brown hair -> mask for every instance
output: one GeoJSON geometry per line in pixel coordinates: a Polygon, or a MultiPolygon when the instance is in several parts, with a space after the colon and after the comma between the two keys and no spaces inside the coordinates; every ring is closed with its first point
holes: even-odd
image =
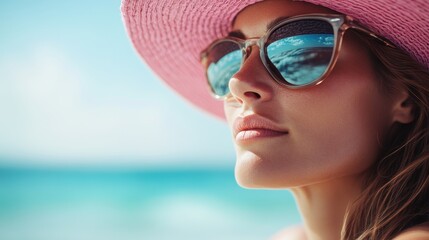
{"type": "Polygon", "coordinates": [[[409,100],[403,104],[413,104],[414,121],[408,124],[394,123],[390,130],[382,139],[382,148],[379,158],[370,169],[363,187],[363,192],[357,201],[350,207],[345,220],[342,233],[342,239],[357,239],[361,240],[374,239],[391,239],[405,229],[429,220],[429,94],[429,72],[403,51],[398,48],[389,47],[367,36],[359,34],[369,49],[372,56],[375,70],[381,80],[382,89],[390,91],[397,85],[404,87],[409,93],[409,100]]]}

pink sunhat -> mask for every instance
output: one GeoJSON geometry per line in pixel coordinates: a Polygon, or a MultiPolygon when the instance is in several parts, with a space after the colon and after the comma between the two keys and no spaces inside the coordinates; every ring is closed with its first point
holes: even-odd
{"type": "MultiPolygon", "coordinates": [[[[243,8],[261,0],[122,0],[121,9],[124,23],[130,38],[136,50],[153,71],[175,91],[193,104],[206,111],[219,117],[224,118],[222,102],[213,98],[208,87],[203,68],[200,62],[200,52],[216,39],[226,36],[231,29],[231,24],[234,18],[243,8]]],[[[328,0],[304,0],[317,5],[320,5],[353,17],[369,29],[388,39],[411,55],[417,61],[429,70],[429,0],[415,0],[411,1],[399,0],[344,0],[340,1],[328,0]]]]}

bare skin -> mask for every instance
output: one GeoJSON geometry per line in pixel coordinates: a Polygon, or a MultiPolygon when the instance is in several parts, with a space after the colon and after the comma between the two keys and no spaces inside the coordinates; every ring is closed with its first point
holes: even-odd
{"type": "MultiPolygon", "coordinates": [[[[304,226],[286,230],[276,235],[274,239],[306,239],[310,240],[339,239],[347,207],[361,194],[361,182],[367,170],[375,160],[379,149],[377,133],[381,134],[395,122],[407,123],[413,120],[410,106],[402,103],[408,99],[408,92],[400,90],[388,96],[379,90],[376,75],[371,65],[367,51],[352,35],[347,32],[336,67],[327,79],[319,85],[297,90],[285,88],[274,81],[263,66],[259,56],[259,49],[255,46],[239,72],[233,76],[229,85],[231,92],[224,105],[226,116],[233,133],[237,159],[235,172],[237,181],[241,186],[248,188],[263,188],[290,189],[298,203],[304,226]],[[253,121],[262,122],[277,130],[280,134],[252,137],[252,130],[237,132],[237,122],[249,123],[253,121]]],[[[258,37],[265,33],[268,23],[279,17],[292,16],[311,13],[332,13],[329,9],[301,2],[270,0],[249,6],[237,15],[233,28],[247,38],[258,37]]],[[[429,228],[425,225],[415,230],[411,229],[398,236],[397,240],[416,234],[429,238],[429,228]]]]}

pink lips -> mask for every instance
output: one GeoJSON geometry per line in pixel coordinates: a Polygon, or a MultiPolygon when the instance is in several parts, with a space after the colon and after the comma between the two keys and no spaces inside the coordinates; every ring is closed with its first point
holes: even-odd
{"type": "Polygon", "coordinates": [[[246,141],[259,138],[263,138],[274,137],[283,135],[288,134],[288,131],[280,128],[270,121],[262,117],[255,115],[252,115],[244,117],[240,117],[236,119],[233,125],[233,133],[236,141],[239,142],[246,141]]]}

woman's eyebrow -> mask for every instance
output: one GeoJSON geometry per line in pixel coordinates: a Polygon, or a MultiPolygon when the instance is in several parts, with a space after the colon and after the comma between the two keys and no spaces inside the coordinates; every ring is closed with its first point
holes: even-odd
{"type": "MultiPolygon", "coordinates": [[[[280,22],[288,18],[290,18],[290,16],[281,16],[269,22],[266,27],[266,30],[270,29],[274,26],[278,24],[280,22]]],[[[246,38],[245,34],[239,30],[235,30],[228,33],[229,38],[230,37],[234,37],[244,39],[246,38]]]]}
{"type": "Polygon", "coordinates": [[[266,27],[266,30],[268,30],[275,26],[276,25],[280,22],[288,18],[290,18],[290,16],[283,16],[279,17],[269,22],[266,27]]]}
{"type": "Polygon", "coordinates": [[[229,38],[230,37],[234,37],[242,39],[245,39],[246,38],[244,34],[239,30],[235,30],[228,33],[229,38]]]}

